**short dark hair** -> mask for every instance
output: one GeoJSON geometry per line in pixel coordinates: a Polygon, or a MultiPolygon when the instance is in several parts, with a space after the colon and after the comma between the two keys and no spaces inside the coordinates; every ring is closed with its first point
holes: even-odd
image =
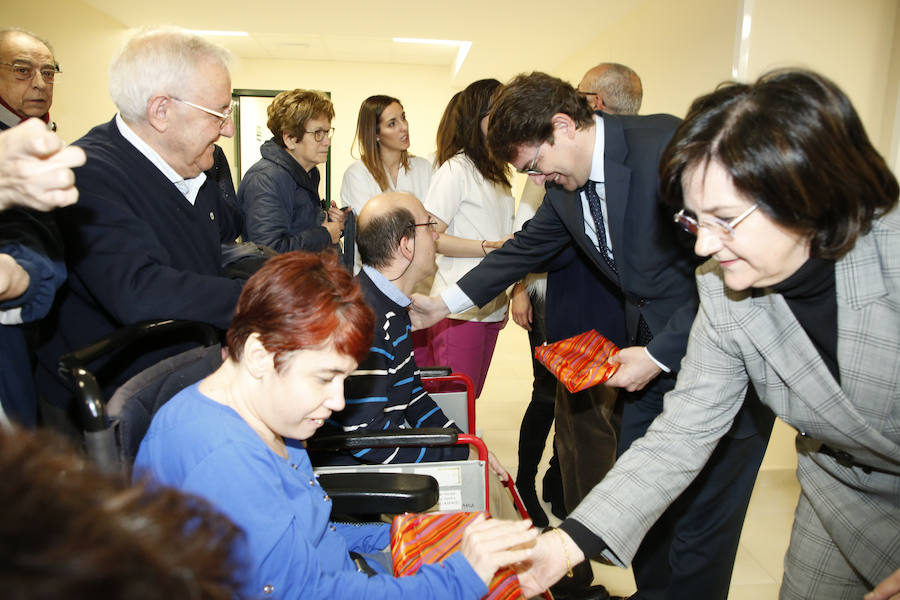
{"type": "Polygon", "coordinates": [[[375,316],[365,302],[357,281],[338,262],[336,254],[331,250],[319,253],[291,252],[270,258],[246,283],[239,297],[234,315],[226,336],[230,357],[235,360],[240,360],[245,342],[252,333],[257,333],[264,348],[274,354],[275,367],[279,372],[284,368],[291,353],[297,350],[318,348],[331,343],[338,353],[350,356],[359,363],[369,352],[375,316]]]}
{"type": "Polygon", "coordinates": [[[236,559],[234,547],[244,534],[206,500],[161,486],[127,485],[123,477],[104,474],[84,459],[78,449],[56,433],[0,429],[0,510],[4,519],[0,534],[0,588],[6,598],[133,598],[145,600],[230,600],[239,596],[244,568],[236,559]]]}
{"type": "Polygon", "coordinates": [[[478,171],[486,180],[509,188],[510,170],[505,161],[497,158],[489,151],[481,125],[482,118],[489,114],[492,106],[492,99],[497,91],[503,87],[497,79],[482,79],[469,84],[465,89],[452,97],[438,127],[437,146],[435,163],[438,167],[461,151],[472,161],[478,171]]]}
{"type": "Polygon", "coordinates": [[[404,237],[414,235],[415,219],[412,213],[408,209],[401,207],[393,207],[384,213],[373,217],[361,223],[357,232],[357,243],[362,263],[377,269],[387,267],[392,260],[396,251],[404,237]]]}
{"type": "Polygon", "coordinates": [[[832,81],[814,72],[803,70],[778,70],[765,74],[754,84],[724,83],[711,93],[696,99],[663,155],[660,164],[661,191],[666,200],[677,207],[683,205],[682,179],[687,169],[704,166],[714,160],[723,166],[737,190],[759,205],[761,210],[783,227],[809,237],[813,256],[837,260],[853,247],[858,235],[868,232],[874,219],[886,213],[897,204],[898,183],[883,159],[873,147],[850,100],[832,81]]]}
{"type": "Polygon", "coordinates": [[[551,141],[553,132],[552,116],[560,112],[570,116],[579,128],[589,126],[593,121],[593,113],[586,99],[580,95],[572,85],[560,79],[541,72],[517,75],[498,94],[491,108],[487,139],[491,152],[500,160],[507,162],[514,160],[519,146],[525,144],[538,144],[551,141]]]}

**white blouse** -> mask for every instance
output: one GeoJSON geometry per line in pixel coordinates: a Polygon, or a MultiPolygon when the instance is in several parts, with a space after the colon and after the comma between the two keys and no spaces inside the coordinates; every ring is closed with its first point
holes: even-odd
{"type": "MultiPolygon", "coordinates": [[[[382,192],[377,182],[361,160],[357,160],[350,165],[343,174],[340,195],[342,206],[350,206],[357,216],[368,200],[382,192]]],[[[426,158],[411,156],[409,160],[409,170],[399,168],[397,185],[385,191],[399,191],[413,193],[418,199],[423,200],[428,190],[432,174],[432,165],[426,158]]],[[[388,184],[393,183],[388,175],[388,184]]]]}
{"type": "MultiPolygon", "coordinates": [[[[513,232],[515,202],[509,189],[496,183],[485,180],[468,157],[460,153],[448,160],[434,173],[424,205],[427,211],[441,219],[447,226],[446,234],[468,239],[497,241],[513,232]]],[[[457,258],[438,255],[437,262],[438,268],[431,291],[431,295],[439,294],[457,281],[480,262],[481,258],[457,258]]],[[[450,318],[490,322],[500,321],[506,316],[507,296],[504,292],[480,309],[474,308],[460,315],[450,314],[450,318]]]]}

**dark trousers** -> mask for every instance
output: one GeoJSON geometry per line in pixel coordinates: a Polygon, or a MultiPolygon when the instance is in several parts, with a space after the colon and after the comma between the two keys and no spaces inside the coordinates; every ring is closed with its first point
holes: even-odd
{"type": "Polygon", "coordinates": [[[533,385],[531,399],[524,415],[520,428],[518,450],[518,467],[515,479],[518,487],[526,492],[534,490],[536,476],[549,432],[553,423],[556,379],[541,363],[534,358],[534,348],[546,342],[544,299],[531,294],[532,310],[532,329],[528,332],[533,372],[533,385]]]}
{"type": "Polygon", "coordinates": [[[571,394],[562,383],[558,383],[556,399],[556,436],[555,441],[563,484],[564,501],[567,512],[571,512],[615,464],[617,443],[617,428],[614,421],[614,410],[618,391],[602,384],[571,394]]]}
{"type": "MultiPolygon", "coordinates": [[[[638,592],[631,598],[637,600],[726,600],[739,540],[749,500],[768,442],[774,418],[745,419],[738,417],[745,425],[740,432],[724,436],[701,473],[650,529],[641,544],[632,564],[638,592]],[[757,427],[746,427],[753,420],[757,427]]],[[[674,385],[673,377],[661,377],[642,393],[626,394],[619,448],[624,451],[632,442],[643,434],[662,409],[662,394],[674,385]]],[[[746,401],[742,413],[748,410],[747,402],[758,402],[755,397],[746,401]]]]}

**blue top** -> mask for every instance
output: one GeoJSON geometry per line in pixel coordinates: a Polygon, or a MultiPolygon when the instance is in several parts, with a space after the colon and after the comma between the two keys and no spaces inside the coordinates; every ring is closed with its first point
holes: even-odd
{"type": "Polygon", "coordinates": [[[423,566],[414,577],[395,578],[388,573],[369,577],[357,571],[347,552],[378,552],[389,544],[389,528],[385,525],[349,525],[330,522],[331,501],[316,480],[304,448],[288,445],[288,461],[274,453],[235,411],[201,394],[196,383],[178,394],[157,412],[139,450],[135,464],[135,477],[149,476],[159,482],[207,498],[246,532],[246,539],[235,551],[249,566],[244,592],[251,597],[269,595],[280,598],[333,599],[422,598],[477,599],[488,590],[460,552],[440,564],[423,566]]]}

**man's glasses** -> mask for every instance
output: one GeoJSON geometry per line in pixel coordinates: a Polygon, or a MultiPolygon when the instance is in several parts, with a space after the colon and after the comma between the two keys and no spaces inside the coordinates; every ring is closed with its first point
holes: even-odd
{"type": "Polygon", "coordinates": [[[329,140],[333,137],[335,129],[336,128],[332,127],[328,129],[318,129],[314,131],[304,130],[306,134],[313,134],[315,142],[321,142],[326,136],[329,140]]]}
{"type": "Polygon", "coordinates": [[[522,169],[517,168],[516,171],[521,174],[532,175],[543,175],[542,171],[536,169],[536,163],[540,150],[540,146],[539,144],[536,153],[532,161],[526,168],[522,169]]]}
{"type": "Polygon", "coordinates": [[[422,227],[427,227],[430,232],[436,232],[437,221],[429,221],[425,223],[413,223],[412,226],[413,228],[422,227]]]}
{"type": "Polygon", "coordinates": [[[56,74],[61,72],[58,65],[36,67],[30,63],[22,62],[16,62],[12,63],[4,62],[0,62],[1,64],[9,67],[13,73],[14,77],[18,80],[32,80],[36,72],[40,72],[41,76],[45,83],[50,84],[54,83],[56,74]]]}
{"type": "Polygon", "coordinates": [[[701,227],[705,227],[716,234],[720,237],[733,238],[735,231],[735,227],[754,211],[759,207],[756,203],[736,217],[728,221],[714,217],[710,217],[701,222],[694,217],[685,214],[685,208],[676,213],[673,220],[689,233],[696,235],[701,227]]]}
{"type": "Polygon", "coordinates": [[[600,94],[598,93],[583,90],[577,89],[576,92],[579,95],[585,98],[587,98],[591,96],[597,96],[600,94]]]}
{"type": "Polygon", "coordinates": [[[173,100],[199,110],[216,117],[220,119],[219,126],[220,130],[225,127],[227,123],[231,118],[236,107],[236,101],[232,100],[228,108],[224,112],[220,112],[176,97],[172,97],[173,100]]]}

